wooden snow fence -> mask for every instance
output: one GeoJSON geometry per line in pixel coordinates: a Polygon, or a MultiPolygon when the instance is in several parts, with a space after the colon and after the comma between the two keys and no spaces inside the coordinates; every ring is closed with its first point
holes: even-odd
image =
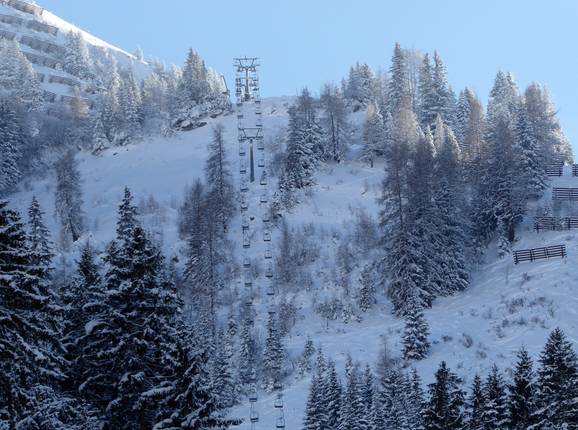
{"type": "Polygon", "coordinates": [[[578,201],[578,188],[553,188],[552,199],[556,201],[578,201]]]}
{"type": "Polygon", "coordinates": [[[538,232],[541,230],[549,230],[553,231],[562,230],[578,229],[578,217],[550,217],[545,216],[541,217],[535,217],[534,229],[538,232]]]}
{"type": "Polygon", "coordinates": [[[561,165],[555,164],[557,165],[550,165],[546,167],[546,170],[547,176],[552,177],[561,177],[563,174],[563,166],[561,165]]]}
{"type": "Polygon", "coordinates": [[[521,262],[533,262],[539,260],[554,258],[566,258],[567,254],[565,245],[555,245],[546,247],[514,251],[514,255],[513,256],[515,265],[521,262]]]}

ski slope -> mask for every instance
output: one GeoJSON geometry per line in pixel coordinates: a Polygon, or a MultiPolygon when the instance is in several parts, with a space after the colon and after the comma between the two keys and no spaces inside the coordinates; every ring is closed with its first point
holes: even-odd
{"type": "MultiPolygon", "coordinates": [[[[555,327],[562,328],[574,344],[578,347],[578,233],[573,231],[536,233],[532,228],[532,210],[549,202],[549,194],[530,209],[528,217],[520,227],[519,239],[514,248],[519,249],[566,243],[568,258],[515,265],[510,257],[499,259],[494,249],[489,249],[485,260],[472,275],[471,287],[461,294],[436,300],[432,309],[425,312],[430,325],[432,349],[428,358],[414,364],[426,383],[430,382],[439,363],[442,359],[468,383],[476,373],[485,373],[494,362],[505,371],[512,365],[516,351],[524,345],[536,359],[549,333],[555,327]]],[[[145,215],[144,224],[156,233],[167,257],[177,254],[182,245],[178,240],[176,228],[177,209],[181,202],[185,187],[204,175],[203,168],[212,127],[217,123],[225,125],[225,137],[230,146],[229,156],[235,180],[239,178],[235,114],[208,120],[207,126],[168,138],[155,137],[134,145],[108,150],[98,157],[86,152],[79,155],[87,230],[80,244],[87,239],[101,249],[114,236],[117,206],[125,185],[130,187],[138,202],[152,196],[159,205],[157,213],[145,215]]],[[[332,269],[336,244],[331,232],[343,232],[350,228],[355,210],[362,209],[376,216],[379,185],[383,177],[383,166],[378,164],[372,169],[356,161],[348,161],[340,165],[326,165],[317,173],[317,184],[300,205],[285,217],[291,226],[314,224],[319,234],[326,234],[320,249],[321,255],[312,270],[315,283],[311,291],[298,295],[299,321],[285,341],[290,360],[301,353],[308,334],[342,370],[347,354],[364,363],[374,363],[385,338],[392,354],[401,354],[400,336],[403,329],[403,321],[391,315],[389,304],[384,299],[358,323],[331,322],[328,326],[312,309],[312,296],[323,291],[323,280],[332,269]]],[[[52,232],[58,231],[54,213],[55,177],[51,175],[21,183],[20,190],[10,198],[11,205],[25,213],[32,197],[36,195],[47,214],[47,222],[52,232]]],[[[297,380],[292,376],[286,381],[285,414],[288,429],[300,428],[310,382],[308,378],[297,380]]],[[[266,141],[279,135],[287,123],[287,108],[292,101],[289,97],[263,100],[263,113],[266,141]]],[[[261,392],[258,407],[261,418],[258,428],[274,428],[276,415],[272,396],[261,392]]],[[[578,181],[567,169],[563,177],[551,180],[553,186],[578,186],[578,181]]],[[[242,404],[231,412],[234,417],[248,418],[248,404],[242,404]]],[[[240,228],[238,218],[231,230],[231,239],[239,243],[240,228]]],[[[258,303],[261,311],[257,324],[263,324],[266,316],[262,303],[258,303]]],[[[362,115],[352,117],[352,122],[360,124],[362,115]]],[[[250,424],[245,422],[237,428],[249,430],[250,424]]],[[[63,257],[74,258],[77,248],[63,257]]]]}

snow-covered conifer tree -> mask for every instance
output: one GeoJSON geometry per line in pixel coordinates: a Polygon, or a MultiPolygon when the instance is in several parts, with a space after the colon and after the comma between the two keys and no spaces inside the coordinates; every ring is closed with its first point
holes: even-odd
{"type": "Polygon", "coordinates": [[[464,430],[464,414],[463,407],[465,402],[464,398],[464,394],[460,387],[461,381],[454,373],[449,370],[445,362],[442,362],[435,374],[435,382],[429,385],[429,398],[427,402],[424,418],[425,430],[464,430]]]}
{"type": "Polygon", "coordinates": [[[53,255],[53,245],[50,238],[50,232],[44,223],[44,214],[35,196],[34,196],[28,211],[28,246],[31,257],[31,265],[35,267],[34,272],[41,279],[46,280],[49,275],[53,255]]]}
{"type": "Polygon", "coordinates": [[[532,359],[525,348],[521,348],[517,354],[517,361],[513,376],[513,380],[509,387],[509,395],[508,399],[509,409],[509,427],[515,430],[521,430],[530,427],[535,409],[535,382],[532,359]]]}
{"type": "Polygon", "coordinates": [[[0,195],[6,192],[20,180],[21,174],[18,163],[20,161],[21,151],[25,137],[23,130],[18,121],[16,112],[8,100],[0,99],[0,195]]]}
{"type": "Polygon", "coordinates": [[[428,353],[430,345],[428,340],[429,330],[427,322],[424,317],[422,310],[418,307],[412,301],[406,309],[405,323],[405,327],[403,335],[403,355],[406,360],[420,360],[425,358],[428,353]]]}
{"type": "Polygon", "coordinates": [[[70,31],[67,36],[67,41],[65,47],[65,53],[63,67],[65,71],[81,79],[86,80],[90,79],[94,76],[91,70],[91,61],[87,45],[81,33],[80,32],[70,31]]]}
{"type": "Polygon", "coordinates": [[[538,378],[536,387],[537,391],[537,407],[534,415],[535,423],[531,428],[541,429],[554,428],[574,428],[578,422],[578,359],[576,353],[567,337],[561,329],[556,328],[550,335],[539,359],[538,378]]]}
{"type": "Polygon", "coordinates": [[[467,417],[468,429],[475,430],[484,430],[483,418],[483,414],[485,402],[481,378],[477,373],[473,380],[471,391],[467,401],[467,417]]]}
{"type": "Polygon", "coordinates": [[[500,430],[508,428],[508,414],[506,388],[502,375],[495,364],[491,370],[483,387],[484,397],[484,403],[482,413],[482,420],[483,428],[488,430],[491,429],[500,430]]]}

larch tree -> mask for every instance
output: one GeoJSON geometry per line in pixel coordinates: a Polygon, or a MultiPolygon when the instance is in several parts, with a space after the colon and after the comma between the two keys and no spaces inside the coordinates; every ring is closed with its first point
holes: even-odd
{"type": "Polygon", "coordinates": [[[379,109],[373,101],[367,108],[367,116],[364,124],[363,133],[363,139],[364,143],[362,155],[363,160],[369,163],[370,167],[373,168],[375,159],[384,153],[385,149],[385,127],[383,118],[379,109]]]}
{"type": "Polygon", "coordinates": [[[205,166],[206,181],[208,188],[208,200],[212,214],[220,222],[223,232],[227,232],[228,223],[233,213],[234,201],[233,203],[234,195],[230,165],[227,154],[224,132],[225,130],[223,126],[219,124],[213,130],[213,138],[209,146],[209,154],[205,166]]]}
{"type": "Polygon", "coordinates": [[[61,229],[61,243],[66,247],[72,242],[76,242],[81,236],[84,230],[84,219],[82,207],[83,203],[81,185],[81,179],[74,153],[71,151],[65,154],[55,165],[57,181],[55,196],[55,205],[56,213],[60,221],[61,229]]]}
{"type": "Polygon", "coordinates": [[[320,119],[325,131],[325,146],[324,153],[327,159],[331,159],[335,162],[339,163],[345,155],[347,146],[348,131],[350,127],[347,120],[346,108],[344,98],[339,89],[334,84],[324,84],[320,99],[320,103],[323,110],[323,114],[320,119]]]}

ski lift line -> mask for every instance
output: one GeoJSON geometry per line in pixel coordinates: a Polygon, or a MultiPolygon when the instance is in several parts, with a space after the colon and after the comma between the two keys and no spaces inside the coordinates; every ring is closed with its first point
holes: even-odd
{"type": "MultiPolygon", "coordinates": [[[[269,206],[269,199],[267,167],[269,160],[265,151],[265,146],[263,129],[262,104],[260,92],[260,81],[258,71],[259,59],[255,57],[239,57],[234,59],[234,65],[236,69],[235,90],[237,102],[238,135],[241,181],[240,185],[242,217],[241,229],[244,258],[242,262],[242,266],[244,280],[250,294],[247,298],[247,304],[248,308],[253,308],[253,287],[254,275],[251,269],[251,261],[249,256],[251,249],[250,223],[253,218],[249,209],[250,195],[259,192],[259,206],[261,210],[262,232],[262,240],[265,246],[265,250],[262,256],[266,266],[263,276],[264,287],[268,300],[267,313],[272,316],[278,312],[275,296],[273,253],[272,248],[271,217],[269,206]],[[253,183],[254,177],[258,182],[259,190],[255,189],[253,183]],[[258,154],[252,153],[256,146],[258,154]],[[251,174],[249,179],[249,170],[251,174]]],[[[275,428],[285,430],[286,424],[284,416],[283,389],[279,369],[273,387],[276,393],[276,399],[273,406],[278,415],[275,421],[275,428]]],[[[249,419],[251,430],[255,430],[260,417],[256,409],[258,398],[256,374],[253,372],[250,382],[250,389],[249,400],[250,404],[249,419]]]]}

